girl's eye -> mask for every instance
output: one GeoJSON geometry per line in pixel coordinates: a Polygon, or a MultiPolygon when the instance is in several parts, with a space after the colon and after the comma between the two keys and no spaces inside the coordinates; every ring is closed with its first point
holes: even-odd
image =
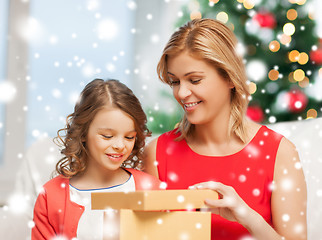
{"type": "Polygon", "coordinates": [[[129,140],[132,140],[136,137],[124,137],[129,140]]]}
{"type": "Polygon", "coordinates": [[[108,139],[110,139],[114,136],[108,135],[103,135],[102,134],[103,138],[108,139]]]}

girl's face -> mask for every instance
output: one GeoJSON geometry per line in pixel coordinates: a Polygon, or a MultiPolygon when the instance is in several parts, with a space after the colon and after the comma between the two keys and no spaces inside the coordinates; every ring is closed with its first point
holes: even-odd
{"type": "Polygon", "coordinates": [[[129,115],[119,109],[107,107],[99,111],[95,116],[89,127],[86,142],[86,146],[89,153],[87,170],[96,168],[97,172],[102,171],[104,172],[117,170],[121,165],[128,158],[134,147],[136,136],[136,132],[134,122],[129,115]]]}
{"type": "Polygon", "coordinates": [[[184,52],[176,56],[168,58],[168,75],[172,84],[173,94],[176,99],[185,111],[188,121],[192,124],[205,124],[217,119],[222,119],[223,121],[227,121],[227,116],[229,119],[230,113],[230,101],[232,84],[219,75],[216,69],[206,61],[195,58],[189,55],[188,52],[184,52]]]}

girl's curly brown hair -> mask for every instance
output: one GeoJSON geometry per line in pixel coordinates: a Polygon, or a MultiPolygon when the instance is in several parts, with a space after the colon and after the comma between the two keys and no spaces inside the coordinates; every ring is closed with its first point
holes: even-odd
{"type": "Polygon", "coordinates": [[[120,109],[129,115],[134,120],[135,129],[137,133],[133,150],[129,157],[122,165],[122,167],[128,167],[140,169],[140,165],[142,156],[142,150],[145,145],[145,138],[152,135],[151,134],[147,127],[147,118],[138,99],[129,88],[118,80],[109,80],[95,79],[87,84],[81,93],[79,101],[76,104],[73,113],[67,116],[65,128],[58,130],[55,141],[61,148],[61,152],[64,156],[56,165],[56,172],[68,178],[70,178],[84,171],[87,165],[87,160],[88,154],[85,141],[89,127],[97,112],[106,106],[111,106],[120,109]]]}

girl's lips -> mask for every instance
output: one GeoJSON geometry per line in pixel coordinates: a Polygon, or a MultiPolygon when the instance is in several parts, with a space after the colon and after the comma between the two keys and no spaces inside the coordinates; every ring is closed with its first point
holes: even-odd
{"type": "Polygon", "coordinates": [[[123,158],[123,154],[106,154],[108,158],[112,160],[113,161],[117,162],[122,161],[123,158]]]}

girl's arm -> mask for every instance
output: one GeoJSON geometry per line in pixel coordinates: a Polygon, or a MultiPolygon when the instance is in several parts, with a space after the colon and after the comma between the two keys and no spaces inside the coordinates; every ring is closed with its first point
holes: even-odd
{"type": "Polygon", "coordinates": [[[271,204],[272,211],[273,229],[262,217],[262,216],[248,206],[241,198],[232,187],[216,182],[207,182],[194,185],[191,188],[203,189],[204,188],[212,189],[218,192],[221,197],[219,200],[206,200],[205,202],[211,209],[215,213],[229,220],[238,222],[248,229],[248,230],[255,239],[260,240],[307,240],[306,209],[306,201],[307,197],[306,186],[304,176],[299,159],[298,154],[293,144],[285,138],[282,138],[276,158],[274,176],[274,180],[271,204]]]}
{"type": "Polygon", "coordinates": [[[38,197],[35,204],[34,211],[34,215],[33,219],[34,223],[34,227],[32,228],[31,239],[34,240],[44,240],[53,238],[56,235],[54,229],[50,223],[49,224],[48,213],[47,202],[46,198],[46,194],[45,192],[41,192],[38,196],[38,197]]]}

